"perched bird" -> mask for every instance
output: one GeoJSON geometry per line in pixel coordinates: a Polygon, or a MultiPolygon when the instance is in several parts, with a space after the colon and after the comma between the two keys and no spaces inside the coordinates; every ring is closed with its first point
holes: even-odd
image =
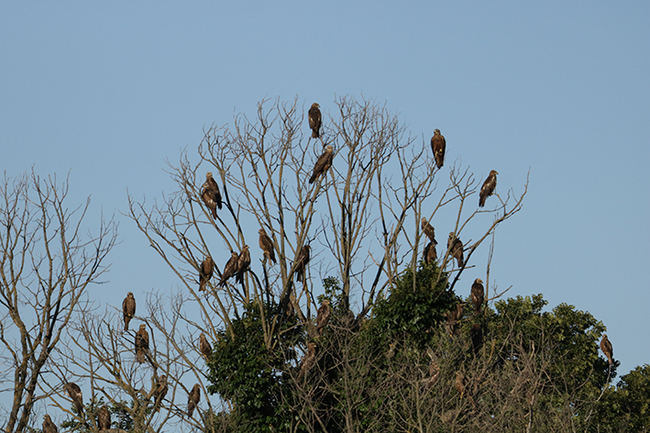
{"type": "Polygon", "coordinates": [[[461,400],[463,396],[465,391],[465,376],[463,372],[459,370],[456,373],[455,381],[454,384],[456,389],[460,395],[461,400]]]}
{"type": "Polygon", "coordinates": [[[206,285],[213,275],[214,265],[213,259],[208,255],[201,264],[199,271],[199,280],[200,282],[199,291],[205,290],[206,285]]]}
{"type": "Polygon", "coordinates": [[[324,299],[322,303],[317,312],[316,325],[316,330],[318,335],[322,335],[322,329],[328,324],[331,313],[330,301],[328,299],[324,299]]]}
{"type": "Polygon", "coordinates": [[[96,418],[97,426],[100,431],[110,430],[111,426],[111,415],[109,410],[107,406],[103,404],[103,406],[99,408],[96,418]]]}
{"type": "Polygon", "coordinates": [[[45,416],[44,414],[44,420],[42,426],[42,433],[58,433],[58,429],[47,413],[45,416]]]}
{"type": "Polygon", "coordinates": [[[153,395],[154,399],[154,412],[156,412],[160,409],[163,399],[168,391],[167,377],[166,375],[156,376],[156,382],[155,389],[153,395]]]}
{"type": "Polygon", "coordinates": [[[436,164],[439,169],[443,166],[446,144],[445,138],[441,134],[439,129],[435,129],[434,134],[431,139],[431,146],[436,164]]]}
{"type": "Polygon", "coordinates": [[[237,264],[236,281],[240,283],[243,282],[243,277],[244,273],[248,270],[251,262],[251,259],[248,245],[244,245],[244,246],[240,254],[239,253],[237,264]]]}
{"type": "Polygon", "coordinates": [[[309,180],[310,185],[320,176],[328,171],[332,164],[333,156],[333,147],[330,145],[326,145],[324,152],[320,156],[317,161],[314,167],[312,175],[309,180]]]}
{"type": "Polygon", "coordinates": [[[259,231],[259,245],[262,250],[264,254],[265,260],[271,260],[271,262],[276,263],[276,261],[273,244],[271,239],[262,227],[259,231]]]}
{"type": "Polygon", "coordinates": [[[123,310],[124,326],[124,330],[127,331],[128,329],[129,323],[134,316],[136,308],[136,302],[134,296],[132,292],[128,292],[128,293],[122,304],[123,310]]]}
{"type": "Polygon", "coordinates": [[[472,349],[475,356],[477,355],[483,343],[483,331],[481,325],[475,322],[470,330],[470,334],[472,345],[472,349]]]}
{"type": "Polygon", "coordinates": [[[301,365],[298,376],[299,379],[305,377],[314,365],[316,360],[316,351],[317,347],[314,342],[308,342],[307,344],[308,348],[307,352],[301,361],[301,365]]]}
{"type": "Polygon", "coordinates": [[[135,346],[136,360],[139,364],[145,362],[145,358],[149,351],[149,335],[146,329],[146,324],[141,324],[135,336],[135,346]]]}
{"type": "Polygon", "coordinates": [[[424,256],[424,260],[426,264],[429,264],[436,261],[437,259],[437,255],[436,248],[435,248],[437,244],[435,241],[430,241],[425,247],[423,255],[424,256]]]}
{"type": "Polygon", "coordinates": [[[227,280],[236,274],[238,269],[238,264],[239,254],[232,250],[231,254],[231,258],[227,262],[225,266],[220,280],[218,284],[219,286],[223,286],[227,280]]]}
{"type": "Polygon", "coordinates": [[[82,413],[84,408],[83,401],[82,393],[80,388],[77,384],[72,382],[69,382],[64,385],[64,388],[69,395],[78,414],[82,413]]]}
{"type": "Polygon", "coordinates": [[[495,170],[491,170],[488,176],[481,187],[479,199],[479,207],[483,207],[487,198],[493,194],[496,187],[497,180],[496,175],[499,173],[495,170]]]}
{"type": "Polygon", "coordinates": [[[214,179],[211,172],[207,172],[206,176],[206,180],[202,187],[201,193],[201,197],[206,206],[211,210],[213,218],[217,218],[217,208],[222,209],[222,199],[220,191],[218,185],[214,179]]]}
{"type": "Polygon", "coordinates": [[[476,279],[472,285],[471,290],[471,299],[477,313],[479,312],[481,308],[484,301],[484,288],[483,283],[481,279],[476,279]]]}
{"type": "Polygon", "coordinates": [[[613,347],[606,334],[603,334],[603,336],[600,342],[600,347],[603,352],[606,356],[608,360],[610,366],[612,366],[614,362],[613,355],[613,347]]]}
{"type": "Polygon", "coordinates": [[[308,115],[309,125],[312,131],[312,138],[320,138],[320,130],[322,123],[322,117],[321,112],[319,108],[319,103],[313,103],[308,111],[308,115]]]}
{"type": "Polygon", "coordinates": [[[462,267],[464,262],[463,255],[463,245],[461,241],[456,236],[453,232],[450,231],[448,239],[448,249],[450,252],[451,256],[457,260],[458,267],[462,267]]]}
{"type": "Polygon", "coordinates": [[[447,327],[450,337],[452,337],[456,334],[458,323],[462,319],[463,313],[463,304],[459,302],[456,305],[456,309],[450,310],[446,313],[447,321],[447,327]]]}
{"type": "Polygon", "coordinates": [[[310,245],[304,245],[301,249],[296,259],[295,265],[296,280],[305,283],[305,278],[306,266],[310,260],[310,245]]]}
{"type": "Polygon", "coordinates": [[[188,400],[187,411],[189,417],[191,417],[200,400],[200,384],[195,384],[192,389],[188,396],[188,400]]]}
{"type": "Polygon", "coordinates": [[[429,239],[430,241],[435,243],[437,246],[437,243],[435,239],[435,232],[433,226],[428,222],[426,218],[423,217],[421,220],[421,227],[424,233],[429,239]]]}
{"type": "Polygon", "coordinates": [[[212,348],[206,337],[204,333],[200,333],[200,343],[199,345],[200,351],[206,359],[209,358],[209,357],[212,352],[212,348]]]}

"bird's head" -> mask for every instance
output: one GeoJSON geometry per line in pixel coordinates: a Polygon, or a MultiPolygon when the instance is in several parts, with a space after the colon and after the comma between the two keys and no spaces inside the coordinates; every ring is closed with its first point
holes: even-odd
{"type": "Polygon", "coordinates": [[[427,219],[424,217],[421,218],[421,223],[422,225],[426,225],[427,223],[427,219]]]}
{"type": "Polygon", "coordinates": [[[261,227],[258,231],[259,234],[265,234],[265,230],[262,228],[261,227]]]}
{"type": "Polygon", "coordinates": [[[311,108],[318,108],[321,106],[318,103],[314,102],[311,106],[311,108]]]}
{"type": "Polygon", "coordinates": [[[207,171],[206,176],[207,179],[211,179],[213,177],[212,172],[208,172],[207,171]]]}
{"type": "Polygon", "coordinates": [[[435,129],[434,131],[434,135],[440,135],[441,133],[442,132],[438,129],[435,129]]]}
{"type": "Polygon", "coordinates": [[[499,174],[496,170],[491,170],[490,174],[496,175],[499,174]]]}
{"type": "Polygon", "coordinates": [[[134,296],[132,292],[128,292],[127,295],[127,297],[132,298],[134,296]]]}
{"type": "Polygon", "coordinates": [[[326,152],[331,153],[333,152],[333,146],[331,145],[327,145],[325,149],[326,152]]]}
{"type": "Polygon", "coordinates": [[[482,285],[483,285],[483,281],[481,279],[477,278],[475,281],[475,283],[482,285]]]}
{"type": "Polygon", "coordinates": [[[234,251],[231,251],[231,257],[236,258],[238,257],[238,253],[234,251]]]}
{"type": "Polygon", "coordinates": [[[249,250],[249,246],[245,244],[242,249],[242,252],[247,251],[249,250]]]}
{"type": "Polygon", "coordinates": [[[146,330],[146,326],[145,324],[141,324],[139,328],[139,330],[146,330]]]}

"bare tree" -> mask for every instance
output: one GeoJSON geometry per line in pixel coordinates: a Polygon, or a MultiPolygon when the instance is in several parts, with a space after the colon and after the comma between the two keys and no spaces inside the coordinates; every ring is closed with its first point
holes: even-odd
{"type": "MultiPolygon", "coordinates": [[[[14,179],[4,178],[0,191],[0,338],[3,346],[1,361],[3,375],[0,380],[3,385],[1,393],[13,393],[11,408],[3,426],[4,432],[22,432],[26,430],[36,402],[50,396],[53,391],[42,386],[43,377],[48,374],[48,364],[55,347],[61,343],[62,333],[79,307],[86,289],[92,284],[100,283],[100,277],[107,269],[105,260],[116,241],[116,228],[113,222],[101,221],[96,232],[86,234],[86,220],[90,199],[74,208],[69,205],[69,180],[58,183],[56,177],[41,178],[36,172],[14,179]]],[[[63,384],[57,384],[55,390],[60,390],[63,384]]]]}

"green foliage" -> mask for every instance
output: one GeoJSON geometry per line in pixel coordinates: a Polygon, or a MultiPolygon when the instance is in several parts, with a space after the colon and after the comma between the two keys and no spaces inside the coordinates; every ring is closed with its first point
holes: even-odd
{"type": "MultiPolygon", "coordinates": [[[[67,429],[71,432],[88,433],[94,431],[93,427],[96,413],[101,407],[108,404],[101,396],[98,400],[89,402],[85,407],[84,412],[87,418],[85,422],[81,422],[77,419],[73,418],[66,420],[61,423],[61,427],[67,429]]],[[[115,402],[108,405],[111,416],[111,427],[115,429],[120,429],[130,431],[133,429],[133,421],[129,414],[126,401],[115,402]]],[[[70,409],[74,412],[73,408],[70,409]]]]}
{"type": "Polygon", "coordinates": [[[626,375],[622,376],[616,387],[607,391],[598,409],[597,422],[601,432],[650,432],[650,365],[646,364],[636,368],[626,375]]]}

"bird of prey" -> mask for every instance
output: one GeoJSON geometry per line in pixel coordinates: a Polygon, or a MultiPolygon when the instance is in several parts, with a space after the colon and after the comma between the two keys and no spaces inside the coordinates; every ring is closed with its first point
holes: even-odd
{"type": "Polygon", "coordinates": [[[433,226],[428,222],[426,218],[423,217],[421,220],[421,227],[424,233],[429,239],[430,241],[435,243],[437,246],[437,243],[435,239],[435,232],[433,226]]]}
{"type": "Polygon", "coordinates": [[[265,260],[271,260],[271,262],[276,263],[276,261],[273,244],[271,239],[262,227],[259,231],[259,245],[262,250],[264,254],[265,260]]]}
{"type": "Polygon", "coordinates": [[[600,347],[602,351],[603,351],[607,358],[610,366],[613,365],[614,361],[613,356],[613,347],[606,334],[603,334],[603,336],[600,342],[600,347]]]}
{"type": "Polygon", "coordinates": [[[306,377],[307,374],[311,369],[315,363],[316,357],[316,344],[313,342],[308,342],[307,344],[308,348],[307,352],[303,358],[301,362],[300,372],[299,370],[298,378],[306,377]]]}
{"type": "Polygon", "coordinates": [[[227,280],[236,274],[238,269],[238,262],[239,256],[237,252],[233,251],[231,253],[231,258],[227,262],[225,266],[220,280],[218,284],[219,286],[223,286],[227,280]]]}
{"type": "Polygon", "coordinates": [[[323,153],[319,157],[314,167],[312,175],[309,180],[310,185],[320,176],[328,171],[332,164],[333,156],[333,148],[331,145],[327,145],[323,153]]]}
{"type": "Polygon", "coordinates": [[[436,164],[439,169],[443,166],[446,144],[445,137],[441,134],[439,129],[435,129],[434,134],[431,139],[431,146],[436,164]]]}
{"type": "Polygon", "coordinates": [[[495,170],[491,170],[488,176],[481,187],[479,199],[479,207],[483,207],[487,198],[493,194],[496,187],[497,180],[496,175],[499,173],[495,170]]]}
{"type": "Polygon", "coordinates": [[[199,280],[200,282],[199,291],[205,290],[206,285],[211,278],[213,274],[214,267],[214,263],[211,257],[207,256],[201,264],[199,271],[199,280]]]}
{"type": "Polygon", "coordinates": [[[322,335],[322,331],[329,321],[330,316],[331,312],[330,302],[328,299],[324,299],[322,303],[317,312],[316,324],[316,328],[318,335],[322,335]]]}
{"type": "Polygon", "coordinates": [[[195,384],[192,389],[188,396],[188,400],[187,411],[189,417],[191,417],[200,400],[200,384],[195,384]]]}
{"type": "Polygon", "coordinates": [[[107,406],[103,405],[104,406],[100,407],[97,413],[96,420],[99,431],[103,431],[110,430],[111,426],[111,415],[109,410],[107,406]]]}
{"type": "Polygon", "coordinates": [[[453,337],[456,333],[458,323],[462,319],[463,313],[463,304],[459,302],[456,305],[456,309],[450,310],[446,313],[447,321],[447,328],[450,336],[453,337]]]}
{"type": "Polygon", "coordinates": [[[423,258],[426,264],[429,264],[436,261],[437,259],[437,253],[435,247],[437,243],[434,241],[428,243],[425,247],[423,254],[423,258]]]}
{"type": "Polygon", "coordinates": [[[465,377],[463,372],[459,370],[456,373],[455,381],[454,384],[456,389],[462,398],[464,394],[465,388],[465,377]]]}
{"type": "Polygon", "coordinates": [[[477,355],[483,343],[483,331],[481,325],[475,322],[470,330],[470,334],[472,345],[472,349],[475,356],[477,355]]]}
{"type": "Polygon", "coordinates": [[[322,123],[322,118],[318,103],[313,103],[308,111],[308,115],[309,125],[312,131],[312,138],[320,138],[320,130],[322,123]]]}
{"type": "Polygon", "coordinates": [[[45,416],[44,414],[44,420],[42,426],[42,432],[45,433],[58,433],[58,429],[47,413],[45,416]]]}
{"type": "Polygon", "coordinates": [[[139,364],[145,362],[145,358],[149,351],[149,335],[146,329],[146,324],[141,324],[135,336],[135,346],[136,360],[139,364]]]}
{"type": "Polygon", "coordinates": [[[155,389],[153,395],[154,399],[154,412],[156,412],[160,409],[163,399],[168,391],[167,377],[165,374],[160,376],[156,377],[156,382],[155,389]]]}
{"type": "Polygon", "coordinates": [[[453,232],[450,232],[448,239],[448,249],[452,257],[457,260],[458,267],[463,267],[463,245],[461,241],[456,236],[453,232]]]}
{"type": "Polygon", "coordinates": [[[471,299],[477,313],[479,312],[481,308],[484,301],[484,287],[483,283],[481,279],[476,279],[472,285],[471,290],[471,299]]]}
{"type": "Polygon", "coordinates": [[[129,323],[134,316],[136,308],[136,302],[134,296],[132,292],[128,292],[128,293],[122,304],[123,310],[124,326],[124,330],[127,331],[128,329],[129,323]]]}
{"type": "Polygon", "coordinates": [[[200,351],[206,359],[209,358],[209,357],[212,352],[212,348],[206,337],[204,333],[200,333],[200,340],[199,345],[200,351]]]}
{"type": "Polygon", "coordinates": [[[299,252],[294,265],[295,266],[296,280],[305,283],[305,278],[306,266],[310,260],[310,245],[304,245],[299,252]]]}
{"type": "Polygon", "coordinates": [[[213,218],[217,218],[217,208],[222,209],[222,199],[220,191],[218,185],[214,179],[211,172],[206,173],[206,180],[202,187],[201,193],[201,197],[207,207],[211,210],[213,218]]]}
{"type": "Polygon", "coordinates": [[[238,257],[237,266],[236,277],[236,281],[240,283],[243,282],[243,278],[244,274],[249,268],[251,261],[251,259],[248,245],[244,245],[242,250],[238,257]]]}
{"type": "Polygon", "coordinates": [[[80,387],[75,383],[71,382],[67,382],[64,386],[64,388],[69,395],[73,402],[73,404],[78,414],[82,413],[84,408],[83,401],[82,393],[80,387]]]}

